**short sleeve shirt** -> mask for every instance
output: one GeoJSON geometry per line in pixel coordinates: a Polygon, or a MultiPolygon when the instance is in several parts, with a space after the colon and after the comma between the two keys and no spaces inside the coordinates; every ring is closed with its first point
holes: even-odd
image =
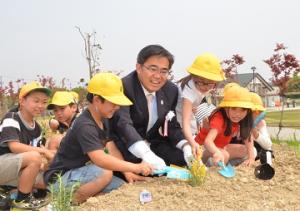
{"type": "MultiPolygon", "coordinates": [[[[224,134],[226,127],[226,125],[222,115],[221,112],[216,112],[211,118],[209,124],[210,124],[210,128],[215,129],[219,132],[218,133],[214,141],[215,145],[219,148],[223,148],[230,143],[231,140],[233,136],[234,136],[238,133],[239,129],[239,124],[237,123],[232,123],[231,133],[229,136],[225,136],[224,134]]],[[[198,135],[196,136],[195,141],[200,144],[204,144],[205,139],[209,131],[209,129],[205,128],[201,128],[201,129],[198,135]]]]}
{"type": "MultiPolygon", "coordinates": [[[[177,101],[176,111],[177,119],[181,126],[182,126],[182,102],[183,98],[187,99],[191,102],[193,107],[196,107],[200,105],[205,96],[206,95],[198,91],[193,80],[190,80],[184,87],[182,91],[181,86],[181,84],[178,85],[179,92],[178,103],[177,101]]],[[[191,122],[191,128],[193,133],[197,133],[197,124],[194,115],[192,115],[191,122]]]]}
{"type": "Polygon", "coordinates": [[[32,146],[36,146],[35,147],[40,145],[43,139],[42,132],[40,125],[36,122],[34,122],[34,127],[29,127],[25,122],[24,123],[20,117],[20,113],[18,112],[10,112],[6,114],[1,123],[0,130],[0,155],[6,154],[7,153],[11,153],[7,143],[11,141],[17,141],[24,144],[32,146]]]}
{"type": "Polygon", "coordinates": [[[104,120],[104,130],[98,127],[98,126],[92,117],[88,109],[86,109],[77,117],[67,132],[65,136],[62,140],[60,146],[56,155],[53,161],[48,170],[44,173],[44,178],[47,183],[53,182],[56,173],[64,174],[66,171],[84,166],[89,163],[90,159],[87,153],[96,150],[103,149],[106,141],[112,139],[109,128],[108,120],[104,120]]]}

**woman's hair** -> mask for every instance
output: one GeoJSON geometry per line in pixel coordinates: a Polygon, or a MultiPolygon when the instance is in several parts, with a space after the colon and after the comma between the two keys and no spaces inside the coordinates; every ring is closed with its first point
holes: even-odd
{"type": "Polygon", "coordinates": [[[188,83],[191,79],[192,81],[192,75],[191,74],[187,76],[183,78],[182,78],[175,83],[181,83],[180,88],[181,86],[181,90],[183,90],[186,85],[189,86],[188,83]]]}
{"type": "Polygon", "coordinates": [[[247,113],[246,117],[239,122],[240,126],[240,138],[241,136],[242,140],[247,140],[250,135],[251,130],[253,125],[253,120],[252,111],[251,109],[247,109],[247,113]]]}
{"type": "Polygon", "coordinates": [[[86,98],[88,101],[88,102],[92,103],[93,101],[93,97],[95,96],[99,97],[100,101],[102,102],[106,101],[105,100],[102,96],[91,93],[88,93],[86,97],[86,98]]]}
{"type": "MultiPolygon", "coordinates": [[[[242,119],[239,123],[240,127],[240,136],[242,140],[246,140],[250,136],[250,132],[252,128],[253,122],[252,113],[251,109],[247,109],[247,113],[246,117],[242,119]]],[[[218,108],[213,111],[209,118],[209,121],[218,111],[221,112],[222,118],[223,116],[224,122],[226,127],[224,133],[225,136],[230,136],[232,132],[232,123],[228,116],[227,116],[225,108],[218,108]]]]}

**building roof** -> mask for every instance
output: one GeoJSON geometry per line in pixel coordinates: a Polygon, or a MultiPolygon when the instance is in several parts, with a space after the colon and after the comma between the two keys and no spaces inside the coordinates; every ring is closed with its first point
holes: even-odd
{"type": "MultiPolygon", "coordinates": [[[[234,78],[230,78],[226,80],[225,81],[221,86],[222,87],[226,84],[230,82],[237,82],[240,86],[245,87],[246,87],[252,82],[253,78],[253,73],[245,73],[241,74],[237,74],[232,77],[234,78]]],[[[256,78],[270,91],[274,90],[273,89],[272,85],[265,80],[259,73],[254,73],[254,78],[256,78]]]]}

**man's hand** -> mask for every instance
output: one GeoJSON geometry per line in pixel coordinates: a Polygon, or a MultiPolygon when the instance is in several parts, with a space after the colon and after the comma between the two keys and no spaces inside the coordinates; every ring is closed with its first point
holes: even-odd
{"type": "Polygon", "coordinates": [[[132,183],[138,181],[145,181],[149,178],[147,177],[141,176],[131,172],[125,172],[123,173],[128,183],[132,183]]]}
{"type": "Polygon", "coordinates": [[[156,170],[160,170],[165,168],[166,166],[166,165],[163,159],[162,159],[156,155],[151,151],[148,151],[147,153],[143,155],[142,160],[147,163],[152,165],[155,171],[156,170]]]}
{"type": "Polygon", "coordinates": [[[191,146],[189,144],[185,144],[187,145],[183,146],[183,149],[182,149],[185,161],[186,162],[188,166],[190,166],[193,159],[193,155],[191,146]]]}

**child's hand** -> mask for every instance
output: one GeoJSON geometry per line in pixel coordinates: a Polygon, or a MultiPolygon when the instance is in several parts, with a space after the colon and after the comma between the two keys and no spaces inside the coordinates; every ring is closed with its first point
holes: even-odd
{"type": "Polygon", "coordinates": [[[200,147],[198,143],[194,141],[194,142],[190,144],[192,149],[192,153],[195,158],[199,156],[197,155],[201,155],[201,151],[200,147]]]}
{"type": "Polygon", "coordinates": [[[255,139],[257,139],[259,135],[259,130],[257,128],[253,128],[251,131],[252,135],[254,138],[255,139]]]}
{"type": "Polygon", "coordinates": [[[217,166],[219,161],[223,162],[224,164],[224,157],[221,151],[217,150],[219,151],[217,151],[214,153],[212,159],[213,157],[213,161],[214,165],[216,165],[217,166]]]}
{"type": "Polygon", "coordinates": [[[254,164],[255,160],[250,158],[248,159],[243,162],[243,165],[250,167],[254,164]]]}
{"type": "Polygon", "coordinates": [[[154,169],[152,165],[145,162],[140,162],[142,163],[136,164],[137,168],[137,169],[134,173],[138,174],[142,174],[143,176],[147,176],[151,174],[152,173],[154,169]]]}
{"type": "Polygon", "coordinates": [[[49,150],[42,145],[41,146],[42,150],[42,154],[46,157],[48,161],[52,161],[54,157],[55,152],[54,154],[54,152],[49,150]]]}
{"type": "Polygon", "coordinates": [[[141,176],[131,172],[125,172],[123,173],[128,183],[132,183],[138,181],[145,181],[149,178],[141,176]]]}
{"type": "Polygon", "coordinates": [[[49,126],[52,131],[56,131],[59,125],[59,122],[55,119],[51,119],[49,122],[49,126]]]}

